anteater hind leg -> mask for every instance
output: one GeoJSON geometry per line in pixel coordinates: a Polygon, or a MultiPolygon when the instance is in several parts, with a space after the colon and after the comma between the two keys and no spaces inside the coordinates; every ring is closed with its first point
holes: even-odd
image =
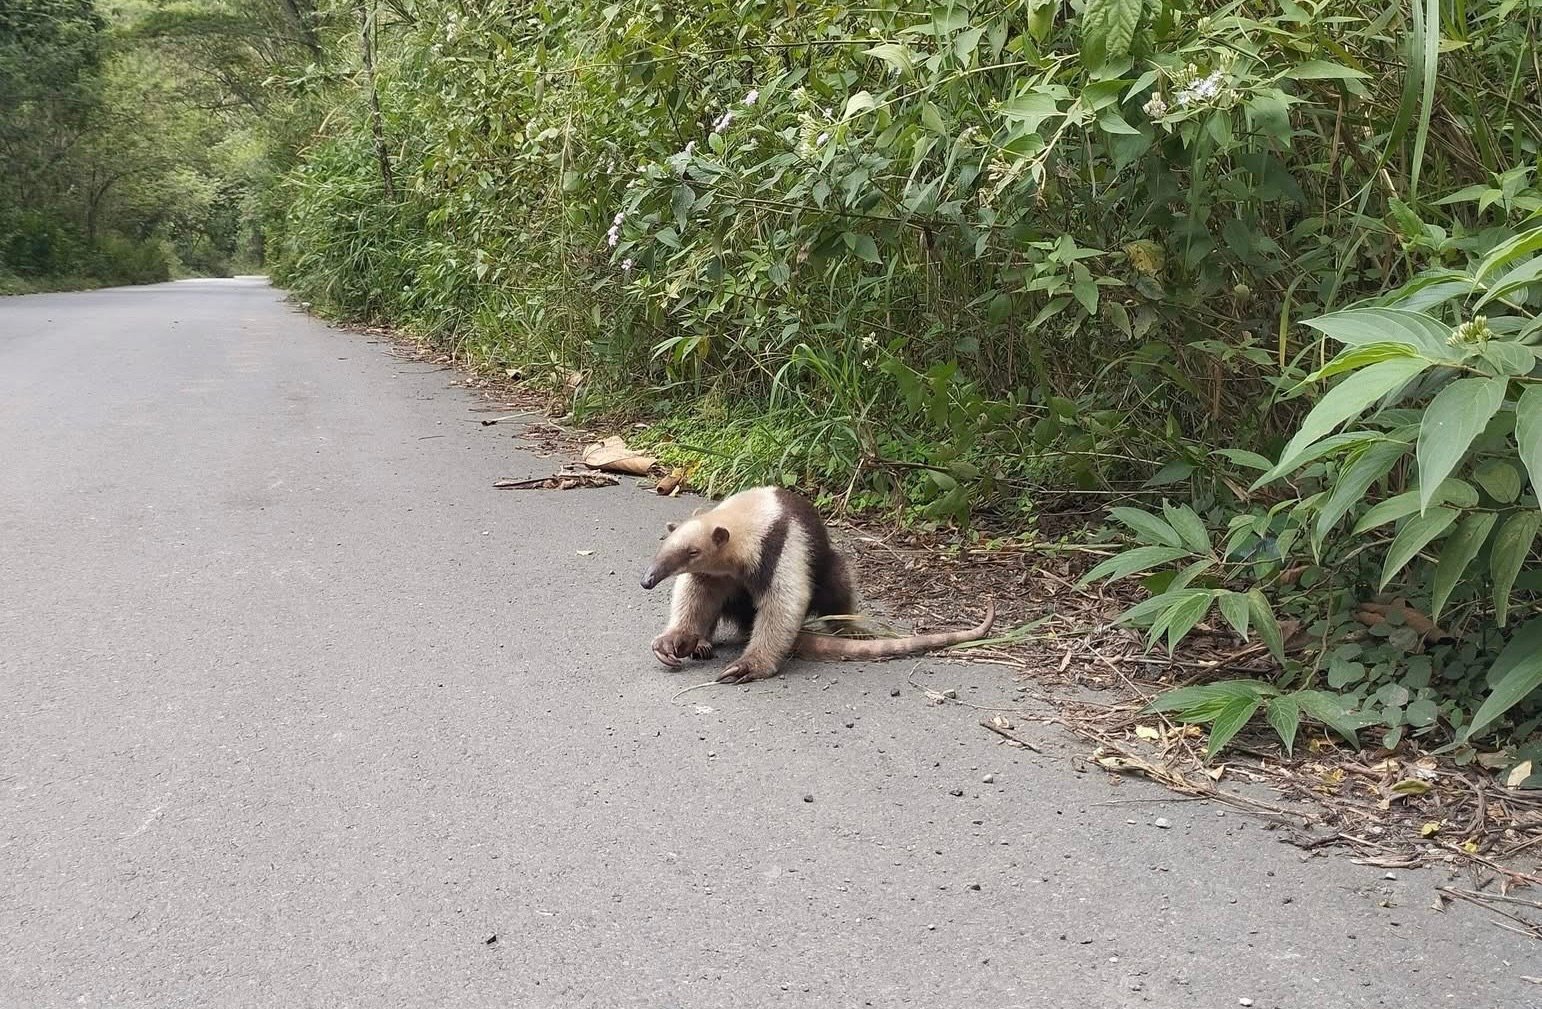
{"type": "Polygon", "coordinates": [[[680,667],[686,658],[703,659],[711,658],[713,653],[711,633],[722,611],[731,584],[724,580],[688,574],[677,577],[672,596],[670,621],[666,629],[652,641],[652,651],[661,662],[670,667],[680,667]]]}
{"type": "Polygon", "coordinates": [[[761,679],[774,675],[791,653],[808,612],[810,591],[807,587],[777,586],[760,600],[749,642],[740,658],[725,669],[718,679],[722,682],[736,683],[761,679]]]}

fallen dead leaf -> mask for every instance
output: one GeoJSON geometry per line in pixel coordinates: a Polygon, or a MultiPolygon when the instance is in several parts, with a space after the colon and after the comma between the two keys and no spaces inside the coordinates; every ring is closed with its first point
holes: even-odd
{"type": "Polygon", "coordinates": [[[1507,774],[1504,782],[1507,788],[1518,788],[1533,774],[1533,763],[1530,759],[1519,763],[1507,774]]]}
{"type": "Polygon", "coordinates": [[[1140,738],[1148,740],[1159,740],[1162,734],[1155,728],[1150,726],[1139,724],[1135,726],[1135,733],[1140,738]]]}
{"type": "Polygon", "coordinates": [[[648,474],[657,461],[654,457],[642,455],[628,448],[621,436],[612,436],[602,441],[586,446],[581,460],[589,468],[640,476],[648,474]]]}
{"type": "Polygon", "coordinates": [[[1345,779],[1345,771],[1341,768],[1334,768],[1327,771],[1320,776],[1319,783],[1315,786],[1315,790],[1330,794],[1338,793],[1345,779]]]}

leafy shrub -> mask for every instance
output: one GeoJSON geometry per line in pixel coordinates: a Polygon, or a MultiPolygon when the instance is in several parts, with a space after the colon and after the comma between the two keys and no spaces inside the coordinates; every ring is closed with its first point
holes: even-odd
{"type": "MultiPolygon", "coordinates": [[[[1252,624],[1281,660],[1285,658],[1264,587],[1287,588],[1285,573],[1312,575],[1292,597],[1294,606],[1323,620],[1311,665],[1299,668],[1300,683],[1317,677],[1390,727],[1386,742],[1395,743],[1405,727],[1425,734],[1443,722],[1461,742],[1493,730],[1507,713],[1521,712],[1514,727],[1521,738],[1536,729],[1542,709],[1542,618],[1536,615],[1542,587],[1531,564],[1542,520],[1537,497],[1542,484],[1542,321],[1531,301],[1542,289],[1542,212],[1463,268],[1436,268],[1383,296],[1307,323],[1342,349],[1305,378],[1295,392],[1336,377],[1340,380],[1309,411],[1275,463],[1233,452],[1263,471],[1251,485],[1255,492],[1289,481],[1280,501],[1232,518],[1224,546],[1212,547],[1206,526],[1190,508],[1169,506],[1164,517],[1129,508],[1113,512],[1146,544],[1100,564],[1088,578],[1119,578],[1182,561],[1187,565],[1124,616],[1174,645],[1205,619],[1213,606],[1244,637],[1252,624]],[[1393,587],[1433,621],[1445,620],[1451,633],[1437,638],[1393,619],[1379,626],[1400,657],[1367,669],[1367,646],[1342,639],[1341,590],[1381,591],[1393,587]]],[[[1434,245],[1437,256],[1455,251],[1448,240],[1434,245]]]]}

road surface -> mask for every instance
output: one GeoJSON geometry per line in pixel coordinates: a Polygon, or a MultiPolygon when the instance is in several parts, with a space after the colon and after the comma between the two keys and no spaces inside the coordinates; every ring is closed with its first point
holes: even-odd
{"type": "MultiPolygon", "coordinates": [[[[800,666],[769,682],[674,695],[704,671],[666,672],[647,652],[668,600],[637,585],[665,521],[696,507],[623,487],[565,492],[494,492],[493,480],[552,472],[508,424],[483,428],[448,373],[392,357],[385,346],[299,315],[261,280],[236,278],[0,301],[0,1007],[425,1007],[1208,1007],[1537,1009],[1542,946],[1500,929],[1478,908],[1429,909],[1436,872],[1385,872],[1299,853],[1244,816],[1073,769],[1077,742],[1030,724],[1043,755],[1005,749],[967,707],[933,707],[905,680],[916,664],[800,666]]],[[[1003,703],[1012,684],[999,668],[930,660],[914,675],[981,704],[1003,703]]]]}

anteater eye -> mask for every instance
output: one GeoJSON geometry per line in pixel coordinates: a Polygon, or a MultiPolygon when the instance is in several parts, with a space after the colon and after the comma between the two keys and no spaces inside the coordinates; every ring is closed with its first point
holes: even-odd
{"type": "Polygon", "coordinates": [[[688,549],[688,555],[692,557],[699,556],[701,552],[699,548],[693,547],[688,549]]]}

